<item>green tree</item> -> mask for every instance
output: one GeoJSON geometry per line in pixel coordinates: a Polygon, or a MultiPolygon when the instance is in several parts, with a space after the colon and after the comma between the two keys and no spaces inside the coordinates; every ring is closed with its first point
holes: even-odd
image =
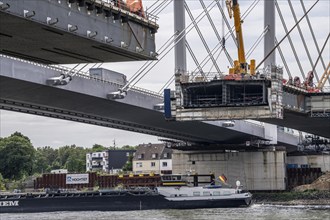
{"type": "Polygon", "coordinates": [[[39,150],[41,148],[38,148],[35,153],[35,157],[33,167],[33,173],[43,173],[47,172],[50,166],[50,164],[47,158],[43,153],[43,152],[39,150]]]}
{"type": "Polygon", "coordinates": [[[35,161],[35,172],[40,172],[44,171],[49,172],[55,169],[68,169],[69,172],[85,172],[86,168],[85,164],[86,162],[86,153],[91,149],[86,149],[82,147],[77,147],[76,145],[67,146],[59,147],[59,149],[55,149],[48,147],[38,148],[37,151],[38,158],[35,161]]]}
{"type": "Polygon", "coordinates": [[[124,150],[136,150],[136,146],[134,146],[124,145],[124,147],[123,145],[121,149],[124,150]]]}
{"type": "Polygon", "coordinates": [[[94,144],[91,150],[93,152],[101,152],[107,150],[107,148],[102,145],[98,144],[94,144]]]}
{"type": "Polygon", "coordinates": [[[77,146],[73,145],[72,146],[68,146],[60,147],[58,150],[58,158],[57,158],[60,164],[61,168],[65,168],[64,167],[69,157],[72,153],[73,150],[71,150],[77,146]]]}
{"type": "Polygon", "coordinates": [[[125,171],[133,171],[133,155],[130,155],[128,158],[128,160],[124,166],[123,166],[122,170],[125,171]]]}
{"type": "Polygon", "coordinates": [[[38,155],[35,161],[36,172],[49,172],[53,169],[59,169],[61,166],[59,162],[56,160],[60,160],[58,158],[58,149],[54,149],[48,146],[40,148],[37,148],[37,155],[38,155]]]}
{"type": "Polygon", "coordinates": [[[88,149],[85,149],[81,147],[72,147],[71,150],[69,158],[67,159],[66,166],[69,172],[85,172],[86,170],[86,154],[88,151],[88,149]]]}
{"type": "Polygon", "coordinates": [[[6,189],[5,185],[5,181],[1,173],[0,174],[0,190],[5,190],[6,189]]]}
{"type": "Polygon", "coordinates": [[[13,133],[10,137],[14,136],[21,137],[25,139],[30,142],[32,141],[26,136],[21,133],[16,131],[16,132],[13,133]]]}
{"type": "Polygon", "coordinates": [[[56,169],[60,169],[63,168],[58,160],[55,160],[50,166],[50,170],[49,171],[56,169]]]}
{"type": "Polygon", "coordinates": [[[85,160],[84,160],[81,158],[71,155],[68,159],[66,166],[69,172],[85,172],[86,170],[85,160]]]}
{"type": "Polygon", "coordinates": [[[14,179],[19,179],[23,176],[32,174],[34,158],[35,154],[35,150],[30,141],[27,137],[18,132],[16,132],[10,136],[0,140],[0,173],[2,173],[3,177],[13,180],[14,179]]]}

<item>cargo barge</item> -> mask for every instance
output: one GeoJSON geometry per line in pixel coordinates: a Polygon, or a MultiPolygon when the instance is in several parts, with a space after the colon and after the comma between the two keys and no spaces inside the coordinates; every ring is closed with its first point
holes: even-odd
{"type": "MultiPolygon", "coordinates": [[[[163,209],[185,209],[208,208],[233,207],[248,207],[251,203],[252,195],[248,192],[242,190],[238,183],[236,188],[224,188],[219,185],[189,186],[181,184],[183,181],[177,181],[179,176],[173,175],[171,180],[166,183],[173,183],[172,186],[161,186],[153,188],[139,187],[132,189],[115,189],[81,192],[53,192],[4,194],[0,195],[0,213],[17,213],[40,212],[69,211],[117,211],[140,210],[163,209]],[[180,185],[173,186],[176,182],[180,185]]],[[[170,178],[167,175],[167,180],[170,178]]]]}

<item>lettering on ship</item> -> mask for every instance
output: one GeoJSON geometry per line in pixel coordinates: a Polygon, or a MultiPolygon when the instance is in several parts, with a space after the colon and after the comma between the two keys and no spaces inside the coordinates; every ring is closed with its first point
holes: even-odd
{"type": "Polygon", "coordinates": [[[19,201],[17,200],[13,201],[0,201],[0,207],[15,206],[19,206],[19,201]]]}

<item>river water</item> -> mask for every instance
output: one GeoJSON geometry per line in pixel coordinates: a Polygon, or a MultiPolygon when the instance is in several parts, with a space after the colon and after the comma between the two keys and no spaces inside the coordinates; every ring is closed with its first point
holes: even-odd
{"type": "Polygon", "coordinates": [[[182,219],[197,220],[207,220],[211,219],[216,220],[229,219],[256,220],[260,219],[275,220],[291,220],[295,219],[304,220],[311,220],[315,219],[326,220],[330,220],[330,205],[316,206],[291,206],[269,205],[261,205],[255,204],[247,208],[229,208],[207,209],[183,210],[157,210],[137,211],[115,212],[101,212],[97,211],[75,212],[57,212],[39,213],[17,214],[0,214],[0,220],[77,220],[75,219],[84,220],[136,220],[178,220],[182,219]]]}

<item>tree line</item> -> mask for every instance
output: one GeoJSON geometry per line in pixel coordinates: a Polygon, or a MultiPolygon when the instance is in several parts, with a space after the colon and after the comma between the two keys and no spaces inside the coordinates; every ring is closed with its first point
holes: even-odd
{"type": "Polygon", "coordinates": [[[112,150],[117,149],[135,149],[135,147],[126,145],[121,148],[111,147],[105,147],[96,143],[92,148],[86,148],[74,145],[60,147],[55,149],[49,146],[34,148],[29,138],[18,132],[4,138],[0,138],[0,190],[1,188],[1,183],[3,179],[14,180],[19,180],[27,176],[44,173],[48,173],[52,170],[57,169],[66,169],[70,172],[86,172],[86,154],[90,152],[98,152],[110,149],[112,150]]]}

